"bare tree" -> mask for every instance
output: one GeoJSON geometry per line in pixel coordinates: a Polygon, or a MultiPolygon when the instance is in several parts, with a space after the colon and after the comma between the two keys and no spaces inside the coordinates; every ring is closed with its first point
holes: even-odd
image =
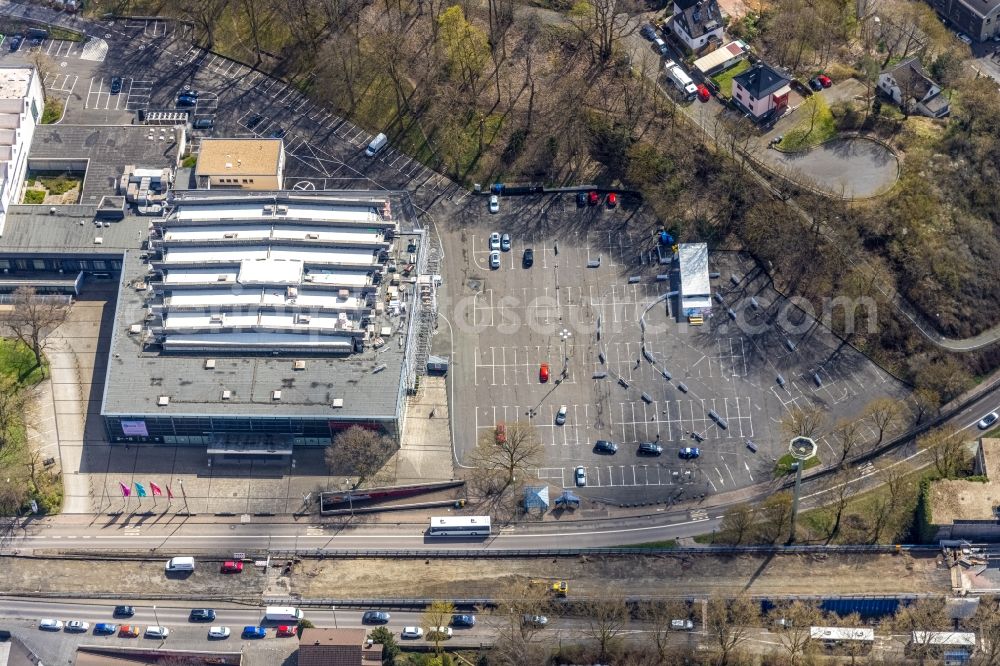
{"type": "Polygon", "coordinates": [[[677,652],[677,646],[671,642],[672,631],[671,620],[688,618],[690,613],[689,609],[685,603],[680,601],[654,601],[642,604],[637,610],[637,618],[648,625],[647,631],[650,643],[650,648],[655,651],[658,664],[667,664],[670,660],[670,656],[677,652]]]}
{"type": "Polygon", "coordinates": [[[499,479],[504,490],[513,485],[519,477],[524,477],[530,469],[537,467],[543,459],[543,450],[534,426],[523,422],[515,422],[506,425],[506,437],[500,442],[493,431],[488,431],[481,436],[470,456],[470,461],[472,465],[499,479]]]}
{"type": "Polygon", "coordinates": [[[754,516],[752,507],[747,503],[740,503],[727,508],[722,517],[719,527],[719,532],[716,538],[720,542],[732,545],[740,545],[751,536],[754,524],[754,516]]]}
{"type": "Polygon", "coordinates": [[[442,629],[448,627],[452,617],[456,610],[454,604],[449,601],[433,601],[425,610],[422,617],[422,623],[427,639],[434,643],[436,654],[441,655],[441,642],[445,639],[445,635],[437,629],[442,629]]]}
{"type": "Polygon", "coordinates": [[[932,637],[934,632],[947,630],[950,624],[945,612],[945,602],[943,598],[921,598],[911,604],[901,607],[889,622],[891,629],[898,632],[905,632],[910,635],[909,651],[922,665],[933,652],[932,637]]]}
{"type": "Polygon", "coordinates": [[[817,437],[826,421],[826,410],[816,404],[810,404],[804,407],[792,407],[781,422],[782,432],[790,438],[801,436],[813,438],[817,437]]]}
{"type": "Polygon", "coordinates": [[[879,543],[883,538],[884,531],[903,507],[907,491],[914,484],[907,478],[911,468],[904,463],[894,463],[890,462],[881,464],[876,473],[885,492],[875,494],[868,511],[872,521],[872,526],[870,539],[871,543],[879,543]]]}
{"type": "Polygon", "coordinates": [[[603,598],[584,603],[582,611],[585,623],[584,634],[596,642],[599,650],[599,659],[606,660],[618,649],[620,638],[627,628],[629,617],[629,610],[624,598],[616,594],[609,594],[603,598]]]}
{"type": "Polygon", "coordinates": [[[918,448],[930,450],[933,458],[935,468],[939,475],[945,478],[951,478],[957,475],[964,465],[968,457],[968,452],[965,446],[965,436],[961,430],[950,426],[929,431],[917,440],[918,448]]]}
{"type": "Polygon", "coordinates": [[[29,372],[42,366],[43,354],[48,342],[48,336],[56,329],[65,322],[69,312],[67,305],[62,301],[37,295],[33,287],[22,286],[13,293],[13,308],[5,322],[8,327],[16,338],[31,349],[35,359],[35,365],[29,372]]]}
{"type": "Polygon", "coordinates": [[[877,447],[882,444],[885,434],[892,429],[899,421],[902,415],[901,403],[891,398],[877,398],[868,403],[864,411],[864,417],[870,420],[879,433],[877,441],[875,445],[877,447]]]}
{"type": "Polygon", "coordinates": [[[782,601],[771,613],[784,619],[782,627],[777,633],[778,640],[783,650],[787,653],[790,664],[795,666],[810,647],[810,630],[812,626],[817,624],[822,615],[817,602],[793,601],[782,601]]]}
{"type": "Polygon", "coordinates": [[[832,513],[829,527],[827,531],[826,543],[828,544],[835,540],[839,534],[841,527],[843,515],[850,497],[850,486],[851,474],[846,470],[842,469],[839,473],[829,477],[828,486],[829,496],[831,500],[827,507],[832,513]]]}
{"type": "Polygon", "coordinates": [[[994,596],[985,596],[980,598],[979,604],[975,615],[971,621],[971,627],[979,634],[979,648],[973,656],[971,663],[975,666],[1000,666],[1000,599],[994,596]]]}
{"type": "Polygon", "coordinates": [[[843,465],[850,456],[859,446],[863,441],[863,433],[861,429],[861,425],[860,421],[844,420],[837,423],[832,432],[833,438],[837,444],[841,455],[839,464],[843,465]]]}
{"type": "Polygon", "coordinates": [[[350,473],[358,477],[354,487],[359,487],[381,469],[398,448],[396,441],[392,438],[379,432],[358,426],[353,426],[336,436],[325,452],[325,462],[332,473],[350,473]]]}
{"type": "Polygon", "coordinates": [[[544,666],[548,661],[549,655],[536,640],[554,610],[548,588],[544,586],[531,584],[529,580],[518,578],[505,583],[496,595],[496,606],[492,617],[497,618],[496,637],[490,659],[503,666],[544,666]]]}
{"type": "Polygon", "coordinates": [[[921,423],[926,415],[936,413],[940,409],[941,403],[941,395],[936,391],[927,387],[919,387],[914,390],[912,397],[916,408],[915,419],[917,424],[921,423]]]}
{"type": "Polygon", "coordinates": [[[759,518],[756,527],[759,539],[765,543],[775,543],[790,532],[791,522],[792,496],[790,492],[786,491],[771,495],[762,502],[758,512],[759,518]]]}
{"type": "Polygon", "coordinates": [[[718,651],[718,666],[727,666],[741,645],[750,638],[752,628],[758,624],[760,619],[760,604],[743,594],[733,599],[714,594],[707,602],[705,629],[710,641],[714,643],[718,651]]]}
{"type": "Polygon", "coordinates": [[[576,28],[581,36],[590,46],[592,55],[596,61],[603,64],[610,60],[620,40],[635,31],[636,25],[632,22],[621,0],[581,0],[572,7],[569,20],[576,28]]]}
{"type": "Polygon", "coordinates": [[[52,59],[44,53],[40,51],[32,51],[27,58],[28,62],[36,69],[42,89],[44,98],[48,98],[48,90],[45,82],[49,75],[56,71],[56,66],[52,59]]]}

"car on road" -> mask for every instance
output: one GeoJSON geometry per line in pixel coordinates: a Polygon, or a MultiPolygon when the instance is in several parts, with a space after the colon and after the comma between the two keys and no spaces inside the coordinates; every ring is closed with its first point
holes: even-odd
{"type": "Polygon", "coordinates": [[[700,449],[696,447],[685,447],[680,449],[679,454],[680,458],[689,460],[698,458],[700,455],[700,449]]]}
{"type": "Polygon", "coordinates": [[[119,605],[114,607],[113,614],[114,617],[132,617],[135,613],[135,609],[133,606],[125,605],[119,605]]]}
{"type": "Polygon", "coordinates": [[[41,46],[43,42],[43,39],[39,37],[35,37],[31,39],[30,44],[31,46],[36,48],[41,46]]]}
{"type": "Polygon", "coordinates": [[[423,629],[419,627],[410,626],[406,626],[401,630],[400,637],[403,639],[419,639],[423,634],[423,629]]]}
{"type": "Polygon", "coordinates": [[[509,233],[504,232],[501,237],[500,246],[501,251],[508,252],[511,248],[511,238],[509,233]]]}
{"type": "Polygon", "coordinates": [[[139,627],[135,625],[122,625],[119,630],[118,637],[129,638],[133,638],[139,636],[139,627]]]}
{"type": "Polygon", "coordinates": [[[224,561],[220,568],[220,573],[239,573],[243,571],[243,561],[224,561]]]}
{"type": "Polygon", "coordinates": [[[828,76],[824,74],[821,74],[816,77],[820,83],[823,88],[830,88],[832,85],[832,79],[828,76]]]}
{"type": "Polygon", "coordinates": [[[169,635],[169,628],[162,626],[147,626],[144,635],[146,638],[161,639],[166,639],[169,635]]]}
{"type": "Polygon", "coordinates": [[[493,214],[499,213],[500,207],[499,202],[499,198],[496,194],[489,196],[489,212],[493,214]]]}
{"type": "Polygon", "coordinates": [[[674,630],[689,631],[693,630],[694,626],[692,620],[688,619],[672,619],[671,622],[671,629],[674,630]]]}
{"type": "Polygon", "coordinates": [[[179,96],[180,95],[191,97],[197,99],[199,95],[198,91],[196,89],[188,88],[179,92],[179,96]]]}
{"type": "Polygon", "coordinates": [[[427,636],[427,640],[441,639],[446,640],[451,638],[453,634],[452,628],[450,627],[441,626],[430,629],[427,636]]]}
{"type": "Polygon", "coordinates": [[[969,45],[973,43],[971,38],[967,35],[960,32],[955,34],[959,40],[969,45]]]}
{"type": "Polygon", "coordinates": [[[17,51],[23,41],[23,36],[19,35],[14,35],[11,40],[10,45],[10,51],[13,52],[17,51]]]}
{"type": "Polygon", "coordinates": [[[819,91],[822,89],[822,85],[820,81],[818,76],[809,79],[808,84],[811,89],[815,91],[819,91]]]}
{"type": "Polygon", "coordinates": [[[58,631],[62,629],[63,625],[62,621],[55,619],[44,619],[39,622],[39,629],[43,630],[52,631],[58,631]]]}
{"type": "Polygon", "coordinates": [[[110,90],[110,95],[116,95],[121,92],[122,88],[123,81],[121,77],[114,77],[111,79],[110,90]]]}
{"type": "Polygon", "coordinates": [[[662,446],[653,442],[641,442],[638,447],[637,454],[639,455],[658,456],[662,454],[663,448],[662,446]]]}
{"type": "Polygon", "coordinates": [[[993,411],[986,415],[979,421],[977,425],[979,429],[984,430],[989,428],[1000,420],[1000,415],[997,411],[993,411]]]}
{"type": "Polygon", "coordinates": [[[253,115],[247,120],[246,125],[247,128],[252,130],[257,126],[263,121],[263,116],[259,115],[253,115]]]}
{"type": "Polygon", "coordinates": [[[539,380],[542,384],[548,382],[549,378],[549,363],[541,363],[539,370],[539,380]]]}
{"type": "Polygon", "coordinates": [[[704,103],[709,101],[711,94],[708,88],[703,84],[697,84],[697,96],[699,100],[704,103]]]}
{"type": "Polygon", "coordinates": [[[587,194],[584,192],[578,192],[576,196],[576,202],[578,207],[585,207],[587,204],[587,194]]]}
{"type": "Polygon", "coordinates": [[[259,626],[249,625],[243,627],[242,634],[242,638],[247,639],[261,639],[266,637],[266,628],[259,626]]]}
{"type": "Polygon", "coordinates": [[[118,625],[113,623],[97,623],[94,627],[94,635],[110,635],[115,634],[118,630],[118,625]]]}
{"type": "Polygon", "coordinates": [[[214,128],[214,118],[197,118],[192,124],[193,129],[206,130],[210,130],[214,128]]]}
{"type": "Polygon", "coordinates": [[[600,201],[599,194],[595,191],[591,191],[588,195],[588,201],[589,205],[594,206],[598,205],[600,201]]]}
{"type": "Polygon", "coordinates": [[[492,232],[489,237],[489,248],[491,251],[500,249],[501,237],[500,232],[492,232]]]}
{"type": "Polygon", "coordinates": [[[225,626],[212,626],[208,631],[208,639],[225,639],[229,637],[231,633],[230,628],[225,626]]]}
{"type": "Polygon", "coordinates": [[[191,609],[189,616],[189,620],[195,622],[202,622],[213,621],[216,617],[216,612],[212,609],[191,609]]]}
{"type": "Polygon", "coordinates": [[[90,628],[90,623],[78,620],[71,620],[66,623],[65,628],[67,632],[80,633],[87,632],[90,628]]]}
{"type": "Polygon", "coordinates": [[[613,192],[608,194],[606,202],[609,208],[615,208],[618,203],[618,198],[616,193],[613,192]]]}
{"type": "Polygon", "coordinates": [[[296,632],[296,627],[292,625],[279,625],[276,630],[276,637],[290,637],[295,636],[296,632]]]}
{"type": "Polygon", "coordinates": [[[196,106],[197,102],[197,98],[184,95],[180,95],[177,99],[177,107],[191,107],[196,106]]]}
{"type": "Polygon", "coordinates": [[[282,128],[278,128],[270,133],[270,138],[283,138],[287,134],[286,130],[282,128]]]}
{"type": "Polygon", "coordinates": [[[566,424],[567,412],[567,405],[561,405],[555,417],[555,424],[560,426],[566,424]]]}
{"type": "MultiPolygon", "coordinates": [[[[369,610],[364,613],[362,617],[362,622],[366,624],[384,624],[390,622],[390,613],[382,611],[369,610]]],[[[499,423],[498,425],[498,433],[499,431],[499,423]]]]}
{"type": "Polygon", "coordinates": [[[525,248],[522,259],[522,264],[524,268],[529,268],[533,266],[533,260],[534,256],[532,248],[525,248]]]}
{"type": "Polygon", "coordinates": [[[456,614],[452,616],[451,625],[455,627],[474,627],[476,624],[476,617],[472,614],[456,614]]]}
{"type": "Polygon", "coordinates": [[[543,615],[523,614],[522,619],[522,624],[530,626],[543,627],[548,624],[548,618],[543,615]]]}
{"type": "Polygon", "coordinates": [[[594,451],[597,453],[613,454],[617,452],[618,447],[614,442],[603,440],[596,440],[594,447],[594,451]]]}
{"type": "Polygon", "coordinates": [[[640,30],[640,34],[649,41],[652,41],[657,35],[656,30],[653,26],[649,24],[645,24],[640,30]]]}
{"type": "Polygon", "coordinates": [[[500,268],[500,251],[491,251],[489,257],[490,268],[495,270],[500,268]]]}
{"type": "Polygon", "coordinates": [[[587,484],[586,469],[582,466],[580,466],[575,469],[575,483],[577,487],[585,487],[587,484]]]}

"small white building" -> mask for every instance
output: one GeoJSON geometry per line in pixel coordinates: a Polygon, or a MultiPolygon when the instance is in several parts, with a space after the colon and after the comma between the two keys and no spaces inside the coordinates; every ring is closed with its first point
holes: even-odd
{"type": "Polygon", "coordinates": [[[0,67],[0,237],[4,230],[7,212],[10,206],[18,203],[27,169],[28,155],[36,126],[40,123],[44,109],[44,91],[37,72],[33,67],[0,67]]]}
{"type": "Polygon", "coordinates": [[[711,309],[711,293],[708,258],[709,254],[706,242],[680,244],[678,249],[681,284],[679,297],[681,311],[690,323],[696,325],[702,324],[704,317],[711,309]]]}
{"type": "Polygon", "coordinates": [[[941,87],[928,77],[917,57],[912,57],[901,62],[896,65],[881,72],[878,78],[877,88],[908,113],[913,112],[933,118],[940,118],[950,114],[950,102],[942,93],[941,87]]]}

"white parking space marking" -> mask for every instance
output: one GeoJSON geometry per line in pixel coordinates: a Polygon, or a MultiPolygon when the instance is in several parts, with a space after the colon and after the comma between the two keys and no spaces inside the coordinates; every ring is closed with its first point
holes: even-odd
{"type": "MultiPolygon", "coordinates": [[[[671,486],[694,481],[699,474],[696,468],[668,466],[662,463],[642,463],[612,464],[602,465],[582,465],[586,472],[586,487],[630,487],[653,486],[671,486]]],[[[575,487],[575,467],[570,468],[541,468],[535,471],[538,479],[561,483],[561,487],[566,488],[575,487]]]]}
{"type": "Polygon", "coordinates": [[[65,40],[60,40],[55,39],[51,40],[45,40],[41,46],[40,50],[50,57],[57,58],[63,58],[68,57],[76,44],[76,42],[65,40]]]}
{"type": "Polygon", "coordinates": [[[78,80],[79,76],[68,74],[49,74],[45,76],[44,87],[48,90],[54,92],[59,92],[72,93],[78,80]]]}
{"type": "Polygon", "coordinates": [[[107,56],[108,50],[108,44],[104,39],[93,37],[84,44],[80,54],[80,59],[98,62],[103,62],[107,56]]]}
{"type": "Polygon", "coordinates": [[[138,80],[130,79],[128,82],[128,91],[125,96],[126,99],[124,108],[128,110],[135,110],[148,108],[149,104],[149,99],[152,92],[153,82],[146,80],[138,80]]]}
{"type": "Polygon", "coordinates": [[[690,438],[693,432],[706,440],[745,439],[754,437],[750,397],[737,397],[717,399],[693,399],[645,402],[641,401],[619,402],[617,424],[612,413],[612,424],[620,430],[623,442],[657,441],[664,442],[679,442],[690,438]],[[723,429],[707,414],[711,409],[727,422],[727,428],[723,429]]]}
{"type": "MultiPolygon", "coordinates": [[[[526,345],[522,346],[511,346],[475,348],[475,386],[523,386],[538,385],[544,387],[550,385],[539,380],[541,363],[549,363],[550,383],[561,376],[562,367],[548,360],[561,354],[561,348],[526,345]]],[[[576,384],[576,378],[570,365],[567,377],[560,383],[567,384],[576,384]]]]}

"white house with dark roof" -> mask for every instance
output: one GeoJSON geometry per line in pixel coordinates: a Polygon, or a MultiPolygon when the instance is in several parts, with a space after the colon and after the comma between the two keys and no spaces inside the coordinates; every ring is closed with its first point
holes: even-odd
{"type": "Polygon", "coordinates": [[[914,57],[905,60],[879,74],[877,88],[908,113],[916,112],[929,117],[940,118],[950,114],[950,102],[942,93],[941,87],[928,76],[922,67],[918,58],[914,57]]]}
{"type": "Polygon", "coordinates": [[[669,26],[677,37],[692,51],[699,51],[712,40],[721,45],[724,31],[721,12],[716,0],[673,0],[673,13],[669,26]]]}
{"type": "Polygon", "coordinates": [[[732,98],[742,108],[758,120],[773,111],[780,114],[788,104],[788,98],[791,91],[790,84],[791,78],[781,71],[762,62],[759,62],[732,79],[732,98]]]}

